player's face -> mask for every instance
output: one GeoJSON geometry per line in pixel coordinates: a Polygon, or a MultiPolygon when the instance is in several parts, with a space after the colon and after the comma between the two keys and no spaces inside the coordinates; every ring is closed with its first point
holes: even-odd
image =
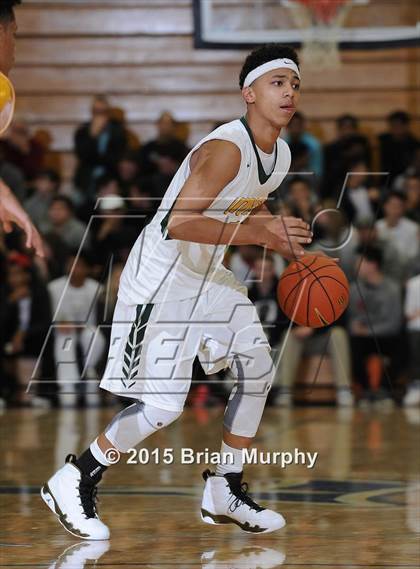
{"type": "Polygon", "coordinates": [[[12,68],[15,60],[15,38],[17,30],[16,22],[14,21],[8,22],[0,23],[0,71],[7,76],[12,68]]]}
{"type": "Polygon", "coordinates": [[[294,71],[287,68],[279,68],[265,74],[253,82],[249,89],[248,97],[246,99],[248,103],[253,103],[257,112],[271,123],[277,128],[286,127],[296,111],[299,99],[300,80],[294,71]]]}

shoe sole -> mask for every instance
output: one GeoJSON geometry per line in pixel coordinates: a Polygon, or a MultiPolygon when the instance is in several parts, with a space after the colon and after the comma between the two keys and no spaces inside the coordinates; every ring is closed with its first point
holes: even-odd
{"type": "Polygon", "coordinates": [[[40,492],[42,498],[45,503],[49,508],[57,517],[61,525],[70,533],[76,537],[88,540],[95,540],[99,541],[109,539],[107,538],[96,538],[89,535],[90,534],[83,533],[72,525],[67,519],[67,515],[62,512],[47,483],[43,485],[40,492]]]}
{"type": "Polygon", "coordinates": [[[212,514],[206,510],[201,509],[201,518],[203,522],[212,525],[219,525],[234,524],[240,527],[244,531],[248,533],[254,534],[269,533],[276,531],[284,527],[287,523],[283,523],[282,525],[271,528],[261,528],[258,526],[250,526],[248,522],[242,523],[234,519],[224,515],[218,515],[212,514]]]}

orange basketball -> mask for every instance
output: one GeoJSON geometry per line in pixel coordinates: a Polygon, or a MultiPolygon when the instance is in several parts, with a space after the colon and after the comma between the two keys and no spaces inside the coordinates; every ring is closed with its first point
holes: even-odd
{"type": "Polygon", "coordinates": [[[348,305],[349,299],[349,283],[344,273],[335,261],[327,257],[306,255],[300,259],[291,262],[280,278],[277,291],[278,300],[281,308],[288,318],[297,324],[314,328],[324,327],[331,324],[340,317],[348,305]]]}

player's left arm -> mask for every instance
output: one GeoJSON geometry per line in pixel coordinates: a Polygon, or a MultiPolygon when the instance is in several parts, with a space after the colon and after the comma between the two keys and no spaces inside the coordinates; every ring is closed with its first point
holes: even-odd
{"type": "Polygon", "coordinates": [[[266,223],[274,217],[264,202],[263,204],[253,210],[247,218],[243,223],[250,225],[261,225],[266,223]]]}

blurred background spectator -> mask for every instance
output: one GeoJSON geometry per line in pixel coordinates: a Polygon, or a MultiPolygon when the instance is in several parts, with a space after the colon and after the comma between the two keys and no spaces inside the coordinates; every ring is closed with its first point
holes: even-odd
{"type": "Polygon", "coordinates": [[[324,177],[322,185],[322,195],[325,197],[332,197],[337,198],[344,182],[350,165],[357,160],[362,161],[370,167],[371,165],[371,147],[367,137],[362,134],[359,130],[359,121],[355,116],[346,114],[339,117],[336,121],[337,138],[332,142],[324,146],[324,177]]]}
{"type": "Polygon", "coordinates": [[[318,179],[322,176],[322,146],[319,140],[314,135],[307,131],[306,126],[306,118],[302,113],[296,112],[289,123],[287,130],[287,134],[285,138],[286,142],[290,145],[297,143],[303,143],[307,148],[307,165],[310,172],[313,172],[318,179]]]}
{"type": "Polygon", "coordinates": [[[11,394],[12,401],[17,405],[38,405],[45,406],[47,401],[37,396],[37,387],[36,383],[27,391],[31,379],[36,380],[40,371],[37,361],[43,347],[51,322],[51,315],[48,294],[45,284],[38,276],[28,256],[18,252],[11,252],[8,257],[6,294],[3,298],[1,314],[2,342],[2,353],[4,358],[6,374],[14,378],[15,384],[11,394]]]}
{"type": "Polygon", "coordinates": [[[403,111],[395,111],[388,116],[388,131],[379,136],[380,158],[382,171],[389,172],[391,184],[395,178],[409,167],[413,160],[416,151],[419,147],[419,142],[416,138],[410,131],[410,118],[409,114],[403,111]]]}
{"type": "Polygon", "coordinates": [[[111,117],[111,108],[107,98],[102,95],[97,95],[92,102],[90,121],[79,127],[75,134],[75,151],[78,161],[78,165],[75,173],[74,184],[82,192],[83,200],[94,199],[97,179],[106,174],[117,175],[117,163],[126,150],[128,142],[127,134],[123,123],[111,117]]]}
{"type": "Polygon", "coordinates": [[[351,337],[354,377],[362,389],[362,399],[367,402],[391,403],[391,386],[397,378],[400,367],[401,347],[400,336],[402,329],[402,292],[400,284],[384,276],[382,269],[382,255],[380,250],[371,246],[359,249],[358,272],[358,281],[351,284],[350,297],[350,305],[348,309],[349,332],[351,337]],[[373,357],[377,367],[369,365],[369,359],[373,357]],[[388,358],[386,371],[382,354],[388,358]],[[392,383],[385,380],[390,378],[392,383]]]}
{"type": "Polygon", "coordinates": [[[30,188],[31,195],[24,201],[24,206],[31,219],[41,232],[46,232],[48,228],[48,212],[50,208],[52,200],[58,195],[60,187],[61,181],[59,174],[52,170],[41,170],[34,178],[30,188]]]}
{"type": "Polygon", "coordinates": [[[410,261],[419,253],[419,225],[405,216],[407,205],[407,199],[405,195],[398,192],[390,192],[387,196],[384,203],[384,218],[377,221],[376,226],[379,238],[392,243],[395,247],[401,259],[406,262],[410,261]]]}
{"type": "Polygon", "coordinates": [[[146,175],[157,174],[173,176],[176,171],[188,153],[189,149],[177,136],[177,124],[171,113],[165,111],[160,116],[157,122],[157,137],[144,145],[140,150],[139,158],[141,171],[146,175]]]}
{"type": "Polygon", "coordinates": [[[3,155],[5,160],[18,168],[24,176],[26,180],[31,181],[38,173],[43,166],[45,155],[44,147],[31,135],[27,124],[23,119],[15,118],[7,132],[5,138],[0,141],[0,151],[3,155]]]}
{"type": "Polygon", "coordinates": [[[85,253],[71,254],[68,258],[66,275],[49,283],[48,287],[51,303],[54,327],[54,352],[59,392],[59,402],[63,405],[74,405],[79,398],[86,401],[90,405],[95,405],[99,403],[99,398],[96,367],[102,357],[105,347],[105,340],[97,325],[98,318],[97,312],[100,284],[89,276],[92,260],[85,253]],[[87,381],[80,382],[80,378],[87,381]]]}

